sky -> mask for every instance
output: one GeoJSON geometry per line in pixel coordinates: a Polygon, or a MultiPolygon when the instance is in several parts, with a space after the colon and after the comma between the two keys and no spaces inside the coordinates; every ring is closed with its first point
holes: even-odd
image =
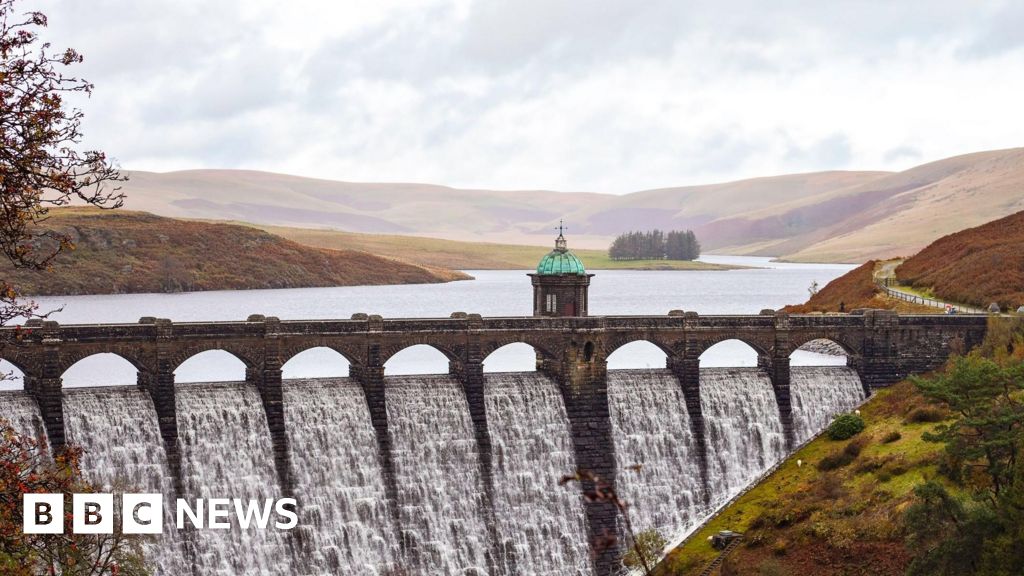
{"type": "Polygon", "coordinates": [[[21,0],[18,9],[45,11],[51,24],[44,36],[57,48],[72,46],[86,56],[76,72],[96,85],[91,99],[75,103],[85,111],[85,147],[103,149],[126,169],[164,171],[200,168],[246,168],[349,181],[437,183],[460,187],[608,192],[613,193],[818,170],[898,170],[962,153],[1024,145],[1024,1],[682,0],[521,0],[504,2],[471,0],[174,0],[21,0]]]}

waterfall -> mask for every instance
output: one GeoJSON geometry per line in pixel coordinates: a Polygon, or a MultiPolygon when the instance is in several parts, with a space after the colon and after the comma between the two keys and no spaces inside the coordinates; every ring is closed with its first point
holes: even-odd
{"type": "Polygon", "coordinates": [[[578,488],[558,485],[560,477],[573,473],[576,467],[570,426],[563,400],[555,382],[537,372],[489,374],[485,375],[485,400],[492,450],[492,463],[494,479],[494,513],[504,574],[527,574],[539,576],[587,575],[592,574],[584,509],[578,488]]]}
{"type": "Polygon", "coordinates": [[[769,377],[762,370],[755,368],[709,368],[700,370],[700,392],[708,454],[708,485],[713,503],[724,501],[743,488],[761,473],[785,456],[785,441],[779,412],[769,377]]]}
{"type": "Polygon", "coordinates": [[[18,433],[42,441],[48,449],[48,439],[39,408],[35,400],[27,393],[21,390],[10,390],[8,391],[0,391],[0,417],[8,421],[13,429],[18,433]]]}
{"type": "MultiPolygon", "coordinates": [[[[174,481],[169,469],[154,407],[149,394],[136,386],[66,389],[62,397],[67,441],[83,448],[81,468],[86,479],[97,485],[99,491],[116,493],[131,492],[174,494],[174,481]]],[[[165,497],[163,533],[143,542],[143,549],[148,566],[155,568],[154,574],[173,576],[188,573],[189,566],[183,551],[181,538],[175,527],[173,500],[165,497]]]]}
{"type": "Polygon", "coordinates": [[[364,394],[359,384],[347,378],[308,380],[285,380],[284,403],[299,518],[296,536],[303,550],[300,574],[315,574],[378,575],[395,566],[396,546],[386,498],[375,432],[372,426],[364,394]]]}
{"type": "Polygon", "coordinates": [[[828,426],[835,415],[852,409],[864,400],[865,394],[860,378],[855,370],[848,367],[826,366],[791,367],[790,381],[795,440],[799,443],[807,440],[828,426]]]}
{"type": "MultiPolygon", "coordinates": [[[[255,388],[245,383],[219,383],[215,384],[180,384],[176,386],[177,415],[184,498],[194,506],[196,498],[231,498],[254,499],[261,502],[282,497],[276,474],[270,436],[260,398],[255,388]]],[[[270,528],[262,530],[253,526],[242,530],[231,513],[231,530],[193,530],[197,573],[204,575],[233,576],[240,574],[281,575],[292,574],[287,532],[270,528]]]]}
{"type": "Polygon", "coordinates": [[[424,576],[437,574],[475,576],[491,573],[488,563],[487,511],[475,437],[467,403],[460,384],[448,376],[431,375],[427,376],[387,377],[385,383],[386,408],[398,493],[399,515],[404,543],[410,551],[404,567],[424,576]]]}
{"type": "Polygon", "coordinates": [[[705,510],[703,481],[699,464],[699,449],[694,438],[681,386],[675,376],[667,370],[608,370],[609,407],[612,419],[617,468],[617,488],[620,495],[629,505],[631,521],[637,533],[653,528],[671,542],[701,519],[705,510]]]}

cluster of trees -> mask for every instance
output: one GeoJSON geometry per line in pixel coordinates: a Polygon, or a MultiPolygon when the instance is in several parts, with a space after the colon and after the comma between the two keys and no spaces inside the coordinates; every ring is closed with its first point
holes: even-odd
{"type": "Polygon", "coordinates": [[[700,256],[701,246],[694,233],[690,230],[680,230],[670,231],[666,233],[660,230],[651,230],[646,232],[640,231],[629,232],[620,235],[614,240],[609,249],[609,257],[613,260],[638,260],[642,259],[695,260],[700,256]]]}
{"type": "Polygon", "coordinates": [[[984,345],[967,356],[953,359],[946,371],[928,379],[914,379],[926,397],[949,408],[954,418],[937,426],[924,439],[945,444],[945,458],[938,468],[942,478],[932,478],[915,488],[916,503],[907,510],[907,538],[910,549],[917,552],[907,574],[911,576],[958,576],[966,574],[1007,575],[1024,573],[1024,405],[1024,325],[1011,328],[993,329],[984,345]]]}

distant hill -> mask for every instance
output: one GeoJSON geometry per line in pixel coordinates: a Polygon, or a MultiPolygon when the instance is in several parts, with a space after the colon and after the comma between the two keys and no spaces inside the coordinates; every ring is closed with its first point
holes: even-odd
{"type": "Polygon", "coordinates": [[[469,278],[460,272],[422,267],[353,250],[328,250],[308,247],[250,227],[179,220],[123,210],[105,211],[95,209],[66,208],[54,210],[45,227],[69,234],[77,248],[58,257],[49,271],[37,272],[7,267],[0,271],[0,277],[27,295],[97,294],[274,288],[426,283],[434,283],[469,278]]]}
{"type": "Polygon", "coordinates": [[[1024,211],[940,238],[896,268],[896,275],[901,283],[929,291],[941,299],[972,304],[983,307],[995,301],[1004,309],[1014,310],[1024,304],[1024,211]]]}
{"type": "Polygon", "coordinates": [[[174,217],[243,221],[264,225],[332,229],[363,233],[408,235],[478,242],[547,246],[560,217],[566,220],[576,248],[605,249],[616,234],[633,229],[694,228],[707,252],[776,256],[791,260],[855,262],[913,254],[938,237],[1024,209],[1024,147],[964,155],[926,164],[901,172],[827,172],[776,176],[709,185],[667,188],[617,195],[583,192],[467,190],[415,183],[350,183],[243,170],[193,170],[167,173],[133,172],[126,188],[128,207],[174,217]]]}
{"type": "MultiPolygon", "coordinates": [[[[481,243],[395,235],[364,234],[330,230],[322,230],[267,226],[257,226],[276,235],[310,246],[333,249],[344,248],[359,250],[420,265],[451,269],[475,270],[490,269],[532,269],[553,246],[536,246],[509,244],[481,243]]],[[[611,260],[606,250],[578,249],[570,243],[571,250],[579,256],[588,270],[626,269],[637,270],[726,270],[740,267],[694,261],[672,260],[611,260]]]]}

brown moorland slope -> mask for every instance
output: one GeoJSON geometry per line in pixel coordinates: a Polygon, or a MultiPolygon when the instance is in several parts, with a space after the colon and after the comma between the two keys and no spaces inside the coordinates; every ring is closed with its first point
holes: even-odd
{"type": "Polygon", "coordinates": [[[179,220],[139,212],[73,208],[53,210],[45,227],[68,234],[75,245],[75,250],[59,255],[48,272],[40,272],[6,267],[0,271],[0,278],[27,295],[60,295],[158,292],[424,283],[434,283],[469,278],[460,272],[422,267],[356,251],[318,249],[302,245],[250,227],[179,220]]]}
{"type": "Polygon", "coordinates": [[[897,278],[903,283],[932,292],[941,299],[983,306],[995,301],[1004,309],[1014,309],[1024,304],[1024,210],[1006,217],[943,237],[901,264],[896,270],[897,278]]]}
{"type": "Polygon", "coordinates": [[[785,306],[784,310],[791,313],[838,312],[841,304],[847,312],[859,308],[891,309],[908,313],[936,313],[941,311],[937,308],[922,306],[887,297],[874,282],[874,274],[879,263],[872,260],[835,279],[817,292],[805,304],[785,306]]]}

